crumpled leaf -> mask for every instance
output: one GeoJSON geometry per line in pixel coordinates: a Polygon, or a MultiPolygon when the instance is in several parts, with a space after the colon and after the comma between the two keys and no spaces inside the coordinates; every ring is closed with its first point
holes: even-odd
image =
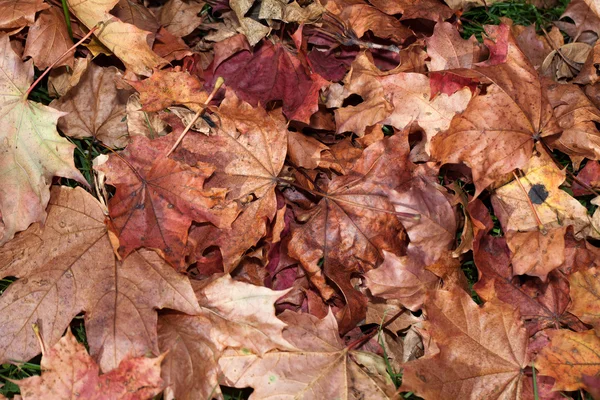
{"type": "MultiPolygon", "coordinates": [[[[318,110],[319,90],[328,83],[317,74],[308,71],[297,56],[285,48],[281,43],[273,44],[268,40],[264,40],[253,53],[245,49],[235,52],[225,59],[217,59],[212,67],[213,77],[223,77],[227,86],[233,89],[238,97],[254,106],[260,104],[264,106],[270,101],[279,100],[283,101],[283,114],[290,119],[308,123],[312,114],[318,110]]],[[[239,40],[237,36],[216,44],[227,49],[231,40],[239,40]]],[[[216,46],[215,53],[222,51],[216,46]]]]}
{"type": "Polygon", "coordinates": [[[566,173],[557,167],[542,148],[540,153],[532,157],[528,166],[524,171],[524,176],[497,189],[492,197],[492,203],[495,212],[505,232],[513,231],[528,232],[539,230],[536,213],[545,230],[572,225],[575,233],[576,237],[584,237],[589,223],[586,208],[566,192],[559,188],[565,179],[566,173]],[[535,215],[529,202],[534,206],[535,215]]]}
{"type": "MultiPolygon", "coordinates": [[[[491,184],[513,170],[524,166],[531,156],[535,137],[544,137],[560,132],[552,113],[552,109],[545,95],[545,90],[538,77],[537,73],[526,57],[520,50],[506,25],[487,27],[490,38],[485,41],[490,51],[490,59],[475,66],[472,70],[494,82],[485,95],[476,96],[469,104],[465,112],[454,118],[448,130],[436,136],[432,144],[432,156],[442,163],[458,163],[463,162],[471,168],[476,189],[475,198],[491,184]]],[[[474,76],[473,72],[467,71],[469,76],[474,76]]]]}
{"type": "MultiPolygon", "coordinates": [[[[305,223],[292,227],[291,239],[288,245],[288,251],[291,257],[299,260],[323,298],[327,300],[333,296],[334,290],[324,281],[327,276],[344,294],[347,302],[353,299],[351,320],[355,323],[363,318],[367,306],[359,302],[353,287],[349,283],[349,277],[355,273],[363,273],[375,267],[381,258],[380,251],[385,250],[396,253],[402,249],[399,237],[402,227],[393,210],[392,204],[387,198],[386,189],[397,187],[410,171],[403,171],[403,166],[407,164],[408,146],[405,135],[398,134],[376,142],[363,151],[362,156],[346,175],[333,177],[324,191],[326,195],[318,204],[301,217],[305,223]],[[323,258],[322,268],[318,265],[323,258]]],[[[343,327],[354,325],[348,321],[343,327]]]]}
{"type": "Polygon", "coordinates": [[[317,20],[325,10],[319,1],[314,1],[303,7],[300,6],[297,1],[288,2],[287,0],[262,0],[260,4],[260,8],[258,17],[261,19],[274,19],[283,21],[289,23],[293,22],[302,23],[309,23],[317,20]]]}
{"type": "Polygon", "coordinates": [[[93,137],[108,146],[114,148],[125,147],[129,141],[127,125],[125,120],[127,100],[131,92],[117,89],[114,81],[119,73],[115,67],[103,68],[91,63],[81,77],[78,84],[64,96],[52,102],[51,106],[67,114],[59,120],[58,127],[68,136],[78,138],[93,137]]]}
{"type": "Polygon", "coordinates": [[[124,22],[108,13],[120,0],[85,0],[81,1],[67,0],[71,12],[90,30],[99,23],[101,24],[95,35],[101,43],[118,57],[124,63],[127,68],[140,75],[150,75],[153,68],[163,65],[166,61],[159,57],[151,50],[148,38],[150,33],[130,24],[124,22]]]}
{"type": "Polygon", "coordinates": [[[99,367],[87,353],[83,344],[78,343],[69,328],[66,335],[44,354],[41,361],[42,375],[29,377],[15,382],[20,386],[22,397],[29,400],[53,398],[58,399],[67,399],[75,397],[79,397],[91,400],[112,399],[141,399],[150,398],[160,393],[163,387],[163,382],[160,376],[160,365],[164,357],[150,358],[141,357],[124,359],[117,368],[99,376],[99,367]]]}
{"type": "Polygon", "coordinates": [[[91,354],[97,358],[102,371],[109,371],[117,367],[123,359],[148,353],[159,354],[156,333],[157,308],[168,308],[194,314],[199,310],[188,278],[177,273],[154,252],[147,250],[134,252],[123,261],[116,261],[104,221],[105,215],[99,202],[82,189],[54,186],[52,192],[45,229],[35,224],[14,240],[0,248],[1,277],[13,276],[20,278],[8,287],[0,298],[0,319],[12,323],[0,325],[0,359],[4,362],[11,360],[29,360],[41,351],[30,324],[38,323],[43,341],[49,346],[57,342],[70,322],[79,313],[85,310],[85,325],[91,354]]]}
{"type": "Polygon", "coordinates": [[[551,376],[556,380],[553,390],[575,391],[586,387],[583,381],[584,376],[597,376],[600,371],[600,339],[594,330],[583,332],[574,332],[566,330],[552,330],[547,333],[550,338],[550,344],[542,349],[534,363],[540,375],[551,376]]]}
{"type": "Polygon", "coordinates": [[[394,299],[399,300],[400,304],[412,311],[417,311],[422,307],[425,296],[428,291],[434,289],[438,286],[439,281],[438,277],[431,272],[425,269],[424,266],[408,257],[399,257],[390,252],[383,251],[384,257],[383,263],[376,269],[370,271],[365,274],[365,282],[371,293],[375,296],[381,297],[385,299],[394,299]]]}
{"type": "Polygon", "coordinates": [[[68,53],[67,52],[73,43],[69,36],[63,13],[55,6],[41,12],[34,25],[30,27],[23,55],[32,57],[38,69],[43,70],[47,68],[58,60],[60,61],[53,67],[68,66],[73,69],[74,63],[74,50],[68,53]]]}
{"type": "Polygon", "coordinates": [[[590,268],[590,269],[579,271],[569,275],[569,279],[571,298],[571,303],[569,306],[569,311],[576,315],[582,321],[594,327],[595,331],[600,331],[600,275],[597,268],[590,268]]]}
{"type": "Polygon", "coordinates": [[[185,250],[189,227],[193,221],[210,222],[222,227],[228,227],[237,215],[237,208],[234,204],[224,205],[226,190],[216,188],[204,189],[204,181],[214,173],[215,168],[209,164],[197,162],[194,167],[165,157],[172,144],[171,137],[151,141],[143,136],[135,136],[130,144],[119,156],[111,155],[107,163],[97,168],[107,175],[107,183],[116,187],[116,192],[109,202],[109,209],[111,220],[111,227],[119,238],[119,252],[124,258],[137,248],[144,247],[157,249],[165,259],[176,268],[185,268],[185,250]]]}
{"type": "Polygon", "coordinates": [[[273,220],[277,209],[275,190],[278,183],[278,176],[285,160],[287,145],[287,131],[285,123],[281,115],[269,114],[263,109],[254,107],[238,99],[232,92],[228,91],[219,109],[221,124],[209,136],[198,134],[188,134],[181,145],[184,150],[179,153],[191,166],[198,162],[205,162],[216,166],[207,188],[227,188],[226,200],[230,205],[238,204],[243,211],[229,229],[218,229],[211,226],[202,226],[193,228],[189,237],[195,241],[196,252],[199,256],[209,246],[219,246],[226,272],[232,271],[238,264],[244,252],[254,245],[266,234],[268,222],[273,220]]]}
{"type": "Polygon", "coordinates": [[[28,100],[23,97],[33,80],[33,66],[31,61],[23,63],[10,47],[8,36],[4,35],[0,39],[0,50],[4,55],[0,61],[0,93],[0,122],[4,128],[0,134],[0,203],[0,210],[2,221],[0,225],[0,245],[13,238],[14,234],[27,228],[31,223],[44,221],[45,209],[49,199],[49,187],[53,177],[58,176],[73,179],[85,185],[85,179],[75,167],[73,157],[73,150],[75,146],[59,136],[56,127],[56,122],[63,114],[55,109],[28,100]]]}
{"type": "Polygon", "coordinates": [[[194,31],[202,22],[202,17],[198,16],[205,5],[205,1],[189,0],[191,1],[175,0],[168,0],[160,9],[158,16],[161,27],[162,26],[173,35],[180,37],[186,36],[194,31]]]}
{"type": "Polygon", "coordinates": [[[427,325],[429,333],[439,349],[438,353],[404,364],[404,370],[401,391],[413,391],[417,395],[425,398],[446,399],[521,399],[523,387],[523,375],[521,371],[528,365],[527,354],[527,335],[518,313],[510,305],[489,303],[480,308],[463,289],[456,288],[450,291],[437,289],[426,301],[424,307],[428,317],[427,325]]]}
{"type": "Polygon", "coordinates": [[[178,313],[169,313],[159,317],[159,340],[161,350],[168,351],[163,368],[163,377],[167,387],[165,393],[166,399],[190,399],[209,398],[220,393],[219,385],[222,372],[217,363],[223,350],[228,347],[238,349],[247,353],[262,355],[273,349],[293,349],[292,345],[281,335],[286,324],[275,317],[274,302],[287,293],[232,280],[230,276],[226,275],[195,286],[196,295],[199,301],[200,311],[193,315],[186,315],[178,313]]]}
{"type": "Polygon", "coordinates": [[[286,310],[280,317],[288,325],[284,331],[284,337],[298,349],[297,351],[272,351],[261,356],[239,352],[230,352],[221,357],[219,363],[225,378],[224,382],[227,386],[240,387],[251,387],[255,389],[249,399],[280,398],[309,398],[322,399],[349,398],[353,396],[364,399],[383,399],[394,398],[395,388],[386,371],[383,359],[377,355],[345,348],[339,338],[336,321],[331,312],[322,320],[309,314],[297,314],[286,310]]]}

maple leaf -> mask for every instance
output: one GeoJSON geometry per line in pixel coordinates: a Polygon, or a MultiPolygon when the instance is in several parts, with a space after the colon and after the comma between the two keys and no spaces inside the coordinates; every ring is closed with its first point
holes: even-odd
{"type": "Polygon", "coordinates": [[[134,25],[122,21],[108,13],[120,0],[101,0],[97,1],[87,0],[80,1],[68,0],[67,3],[73,14],[89,29],[99,26],[95,34],[99,41],[118,57],[124,63],[127,68],[140,75],[150,75],[153,68],[160,66],[166,62],[156,55],[150,48],[148,39],[150,32],[140,29],[134,25]]]}
{"type": "Polygon", "coordinates": [[[293,226],[288,247],[289,255],[300,262],[309,275],[311,282],[316,285],[324,299],[330,299],[334,292],[325,282],[325,277],[329,278],[343,293],[349,305],[347,310],[351,312],[348,319],[341,325],[344,330],[364,317],[366,306],[349,283],[350,276],[355,273],[363,273],[375,267],[381,259],[381,251],[385,250],[397,253],[404,247],[400,241],[401,225],[393,210],[392,204],[387,198],[386,189],[397,187],[409,173],[402,168],[408,161],[408,147],[405,136],[398,134],[376,142],[363,151],[362,156],[345,176],[335,176],[329,183],[319,203],[300,218],[306,223],[293,226]],[[323,263],[321,268],[319,265],[321,258],[323,263]]]}
{"type": "Polygon", "coordinates": [[[551,376],[556,380],[553,390],[561,390],[572,391],[585,388],[584,376],[597,376],[600,371],[600,339],[594,330],[583,332],[574,332],[566,330],[552,330],[547,333],[550,338],[550,344],[541,350],[535,362],[535,366],[539,371],[540,375],[551,376]]]}
{"type": "Polygon", "coordinates": [[[297,351],[272,351],[261,356],[239,352],[228,352],[218,360],[225,379],[225,385],[236,387],[251,387],[255,389],[249,399],[261,399],[269,397],[282,398],[321,398],[325,399],[357,397],[368,399],[385,399],[394,397],[395,388],[385,370],[385,364],[382,358],[373,354],[345,348],[338,335],[337,322],[330,311],[323,320],[308,314],[297,314],[287,310],[279,317],[288,324],[284,331],[284,337],[300,350],[297,351]]]}
{"type": "Polygon", "coordinates": [[[57,60],[60,61],[53,67],[68,66],[73,68],[74,64],[74,57],[75,49],[68,53],[67,52],[73,43],[69,36],[62,12],[56,6],[42,11],[34,24],[29,30],[25,47],[23,54],[25,57],[29,56],[33,58],[37,68],[41,70],[46,69],[57,60]]]}
{"type": "Polygon", "coordinates": [[[199,256],[206,248],[215,245],[220,247],[226,272],[230,272],[237,266],[243,253],[258,242],[266,233],[268,221],[274,218],[277,207],[275,189],[279,181],[278,176],[285,160],[287,145],[287,129],[281,114],[269,114],[263,109],[253,107],[237,98],[234,93],[228,90],[224,100],[219,108],[218,113],[221,123],[209,136],[198,134],[188,134],[176,154],[192,165],[198,162],[206,162],[215,166],[215,171],[208,183],[208,188],[218,187],[227,189],[226,201],[230,204],[239,204],[242,208],[242,213],[235,221],[230,229],[218,229],[208,226],[194,227],[190,234],[190,239],[196,241],[196,252],[199,256]]]}
{"type": "Polygon", "coordinates": [[[404,364],[402,390],[411,391],[424,398],[448,399],[466,398],[475,399],[481,398],[492,399],[520,399],[523,388],[523,370],[527,365],[527,335],[518,314],[511,306],[501,303],[486,303],[481,309],[463,289],[455,288],[450,291],[437,289],[426,301],[424,307],[428,318],[427,323],[428,331],[439,349],[438,353],[404,364]]]}
{"type": "Polygon", "coordinates": [[[402,14],[401,20],[419,18],[433,20],[431,21],[446,20],[452,16],[452,11],[445,5],[439,2],[431,0],[422,0],[417,2],[413,0],[370,0],[370,4],[379,10],[389,15],[402,14]]]}
{"type": "Polygon", "coordinates": [[[4,362],[11,360],[28,360],[40,352],[31,324],[38,323],[45,343],[52,345],[57,342],[70,322],[78,313],[85,311],[85,323],[88,341],[92,355],[98,358],[101,369],[107,371],[116,368],[123,359],[148,353],[158,354],[156,331],[156,308],[168,308],[196,314],[198,306],[188,278],[177,273],[153,251],[145,250],[134,252],[123,261],[116,261],[104,221],[105,215],[99,202],[82,189],[54,186],[52,191],[45,228],[34,225],[0,249],[1,275],[20,278],[9,286],[0,298],[0,320],[12,323],[0,325],[0,359],[4,362]]]}
{"type": "Polygon", "coordinates": [[[43,10],[48,9],[49,5],[42,0],[16,0],[14,1],[4,1],[0,3],[0,29],[4,30],[17,28],[19,29],[25,26],[29,26],[34,24],[36,12],[43,10]]]}
{"type": "Polygon", "coordinates": [[[150,398],[160,393],[163,387],[163,383],[160,377],[160,365],[164,357],[150,358],[141,357],[124,359],[117,368],[99,376],[99,367],[87,353],[83,344],[78,343],[69,328],[66,334],[50,349],[43,355],[41,363],[42,375],[30,377],[14,382],[19,385],[23,397],[30,400],[51,398],[62,399],[77,397],[93,400],[109,399],[141,399],[150,398]]]}
{"type": "Polygon", "coordinates": [[[0,101],[1,106],[0,123],[5,127],[0,134],[0,201],[0,209],[3,224],[0,228],[0,245],[13,238],[14,234],[27,228],[31,223],[43,221],[46,215],[44,211],[49,199],[49,186],[53,177],[58,176],[73,179],[85,185],[85,179],[75,167],[73,159],[73,151],[75,146],[59,136],[56,127],[56,122],[63,114],[55,109],[27,100],[25,94],[33,80],[33,66],[31,61],[23,63],[10,47],[8,36],[4,35],[0,39],[0,49],[4,55],[0,63],[1,76],[0,81],[1,92],[0,101]]]}
{"type": "Polygon", "coordinates": [[[463,162],[471,168],[476,189],[476,197],[488,186],[516,168],[523,168],[531,156],[535,138],[548,136],[560,132],[552,113],[552,109],[546,97],[544,88],[539,79],[536,71],[518,47],[507,25],[497,27],[488,27],[487,31],[491,38],[485,41],[490,51],[490,59],[475,66],[472,71],[465,72],[469,76],[483,76],[495,83],[487,88],[487,94],[474,97],[465,111],[454,119],[447,131],[437,135],[432,141],[432,156],[442,163],[458,163],[463,162]]]}
{"type": "MultiPolygon", "coordinates": [[[[551,229],[571,225],[573,226],[576,237],[585,236],[585,230],[589,224],[586,208],[566,192],[559,188],[565,179],[566,172],[558,168],[542,148],[540,153],[531,158],[525,172],[524,176],[497,189],[492,197],[492,203],[496,214],[505,232],[514,231],[529,232],[539,230],[541,222],[543,229],[551,229]]],[[[524,266],[524,270],[530,269],[524,266]]]]}
{"type": "Polygon", "coordinates": [[[299,58],[284,47],[281,43],[273,44],[269,41],[264,41],[257,47],[253,53],[246,49],[233,52],[229,49],[232,40],[239,40],[238,36],[216,44],[214,53],[228,52],[229,58],[217,57],[211,68],[213,77],[223,77],[227,86],[233,89],[238,97],[254,106],[259,104],[266,105],[269,101],[278,100],[283,101],[283,112],[287,118],[308,123],[312,114],[318,110],[319,90],[328,83],[322,77],[307,70],[299,58]]]}
{"type": "Polygon", "coordinates": [[[294,347],[282,336],[282,331],[286,324],[275,317],[274,302],[289,291],[274,291],[270,289],[232,280],[230,276],[226,275],[197,285],[195,290],[199,303],[199,311],[193,315],[170,313],[160,316],[158,333],[161,350],[167,351],[162,374],[166,384],[166,398],[189,399],[208,398],[221,392],[218,387],[221,373],[217,363],[223,350],[228,347],[261,355],[272,349],[289,349],[294,347]],[[185,368],[180,364],[185,362],[185,368]]]}
{"type": "Polygon", "coordinates": [[[160,8],[157,16],[161,26],[175,36],[182,37],[192,33],[202,22],[202,17],[197,16],[206,4],[203,1],[187,2],[180,0],[170,0],[160,8]]]}
{"type": "Polygon", "coordinates": [[[427,46],[427,53],[431,59],[429,66],[429,71],[436,71],[463,68],[471,68],[479,61],[480,55],[479,45],[475,37],[471,36],[468,40],[462,39],[457,29],[451,24],[447,22],[440,22],[435,25],[433,35],[426,40],[427,46]]]}
{"type": "Polygon", "coordinates": [[[429,140],[435,135],[449,127],[452,117],[465,109],[471,98],[471,92],[466,88],[450,96],[442,94],[431,100],[430,78],[422,74],[403,72],[398,72],[402,65],[395,70],[383,72],[373,65],[366,55],[362,54],[358,56],[352,66],[352,72],[345,79],[343,98],[357,93],[365,100],[356,106],[348,106],[335,110],[337,128],[338,134],[349,130],[362,136],[366,127],[378,123],[391,125],[398,129],[404,129],[415,121],[424,130],[427,136],[425,150],[428,155],[429,147],[429,140]]]}
{"type": "Polygon", "coordinates": [[[432,272],[425,270],[424,266],[408,257],[399,257],[391,253],[384,251],[384,261],[378,268],[370,271],[365,274],[365,283],[373,295],[387,299],[394,299],[399,300],[400,304],[413,311],[419,310],[422,307],[425,295],[429,290],[434,289],[438,286],[439,280],[432,272]]]}
{"type": "Polygon", "coordinates": [[[119,238],[119,252],[125,257],[137,248],[144,247],[157,249],[170,264],[177,268],[185,268],[185,253],[188,231],[192,221],[210,222],[222,227],[229,226],[238,213],[234,204],[223,205],[226,193],[224,189],[212,188],[204,189],[204,180],[212,175],[215,168],[205,163],[196,163],[194,167],[168,158],[164,156],[172,144],[171,136],[152,141],[142,136],[135,136],[131,143],[119,156],[111,155],[107,163],[97,168],[107,175],[107,183],[115,186],[117,191],[108,203],[112,226],[119,238]]]}
{"type": "Polygon", "coordinates": [[[67,114],[59,120],[58,126],[66,135],[77,138],[93,137],[101,141],[108,146],[116,148],[126,146],[129,140],[127,125],[125,121],[127,99],[131,92],[116,89],[114,81],[120,72],[115,67],[103,68],[91,63],[87,69],[82,75],[77,85],[70,90],[65,96],[53,101],[50,105],[67,114]]]}
{"type": "Polygon", "coordinates": [[[143,5],[138,3],[133,0],[119,0],[115,7],[111,10],[111,14],[117,17],[123,22],[134,25],[140,29],[154,33],[158,31],[160,26],[154,14],[147,8],[143,5]]]}
{"type": "Polygon", "coordinates": [[[591,269],[576,272],[568,276],[569,280],[571,297],[572,302],[569,306],[569,311],[576,315],[582,321],[592,326],[598,331],[600,328],[600,310],[598,309],[600,293],[600,281],[597,268],[589,268],[591,269]]]}
{"type": "Polygon", "coordinates": [[[548,273],[562,265],[565,259],[565,243],[564,239],[567,227],[560,227],[562,228],[551,229],[543,233],[538,230],[527,232],[523,232],[509,231],[505,234],[508,246],[512,254],[512,262],[513,270],[515,275],[525,275],[536,276],[545,281],[548,273]]]}

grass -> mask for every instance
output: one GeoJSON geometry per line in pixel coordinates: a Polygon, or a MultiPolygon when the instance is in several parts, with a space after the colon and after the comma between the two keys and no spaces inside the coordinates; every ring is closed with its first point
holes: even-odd
{"type": "Polygon", "coordinates": [[[461,19],[463,27],[463,37],[467,38],[473,35],[480,41],[482,40],[483,27],[486,25],[496,25],[500,24],[502,18],[510,18],[515,25],[522,25],[527,26],[535,24],[537,29],[541,34],[542,28],[547,29],[551,27],[553,21],[558,20],[571,0],[559,0],[556,7],[545,9],[541,9],[522,1],[505,2],[495,3],[488,7],[480,7],[474,8],[462,14],[461,19]]]}

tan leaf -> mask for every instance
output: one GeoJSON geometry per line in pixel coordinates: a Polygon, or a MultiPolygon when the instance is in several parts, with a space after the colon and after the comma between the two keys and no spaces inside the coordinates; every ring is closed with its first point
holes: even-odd
{"type": "Polygon", "coordinates": [[[131,92],[117,89],[115,83],[115,78],[120,74],[115,67],[103,68],[92,63],[83,74],[78,84],[64,96],[52,102],[51,106],[67,114],[59,120],[58,127],[68,136],[79,138],[92,137],[103,142],[107,146],[115,148],[125,147],[129,141],[127,126],[125,121],[127,100],[131,92]]]}
{"type": "Polygon", "coordinates": [[[451,291],[441,290],[435,291],[427,300],[424,307],[427,314],[428,322],[427,326],[432,338],[439,348],[439,353],[405,363],[401,391],[412,391],[420,397],[435,399],[521,399],[523,388],[523,369],[528,365],[527,354],[528,337],[517,312],[510,305],[487,303],[481,308],[463,290],[456,288],[451,291]]]}
{"type": "Polygon", "coordinates": [[[480,51],[479,44],[473,35],[467,40],[462,39],[457,29],[451,24],[447,22],[439,22],[435,25],[433,35],[426,40],[427,46],[427,53],[430,57],[429,70],[434,71],[464,68],[471,68],[475,63],[479,62],[480,51]]]}
{"type": "Polygon", "coordinates": [[[225,378],[225,385],[237,387],[252,387],[254,391],[249,399],[263,399],[268,397],[283,398],[328,399],[358,397],[364,399],[383,399],[394,398],[395,389],[385,369],[385,364],[382,358],[371,353],[351,351],[344,347],[337,333],[339,329],[331,312],[322,320],[308,314],[296,314],[286,310],[280,317],[289,325],[284,331],[285,338],[300,350],[287,352],[273,351],[259,356],[238,351],[227,353],[218,361],[225,378]]]}
{"type": "Polygon", "coordinates": [[[4,30],[11,29],[20,28],[34,24],[35,16],[36,12],[49,8],[49,5],[42,0],[4,0],[0,2],[0,29],[4,30]]]}
{"type": "Polygon", "coordinates": [[[131,24],[126,23],[108,13],[120,0],[85,0],[81,1],[69,0],[66,2],[75,16],[90,30],[101,23],[95,35],[101,43],[117,56],[127,67],[137,74],[149,76],[154,68],[162,65],[166,62],[156,55],[150,48],[148,39],[150,32],[142,30],[131,24]]]}
{"type": "Polygon", "coordinates": [[[513,270],[515,275],[525,275],[536,276],[545,281],[548,273],[562,265],[565,259],[565,243],[564,238],[567,227],[561,227],[549,230],[546,234],[542,234],[539,230],[524,232],[509,231],[505,234],[508,246],[512,254],[512,262],[513,270]]]}
{"type": "Polygon", "coordinates": [[[162,6],[158,15],[160,25],[167,29],[172,34],[179,37],[183,37],[188,35],[194,31],[202,22],[202,17],[198,16],[205,4],[205,1],[191,0],[186,1],[182,0],[170,0],[162,6]]]}
{"type": "Polygon", "coordinates": [[[123,261],[117,261],[105,227],[103,206],[83,189],[54,186],[45,227],[34,225],[14,240],[0,248],[1,275],[20,278],[9,287],[0,298],[0,319],[14,322],[0,326],[0,335],[3,339],[0,348],[0,360],[27,360],[41,352],[30,324],[38,322],[44,342],[51,346],[58,341],[67,326],[78,313],[85,311],[85,323],[91,354],[96,357],[102,370],[107,371],[116,368],[123,359],[148,353],[158,354],[156,330],[156,308],[168,308],[196,314],[199,308],[188,278],[177,273],[155,253],[147,250],[135,252],[123,261]]]}
{"type": "Polygon", "coordinates": [[[83,74],[87,69],[91,61],[91,57],[86,58],[75,58],[73,70],[65,67],[57,68],[50,72],[48,80],[48,90],[51,97],[59,97],[63,96],[72,88],[77,85],[83,74]]]}
{"type": "Polygon", "coordinates": [[[167,398],[190,399],[209,398],[213,395],[219,393],[219,369],[217,362],[223,350],[228,347],[238,349],[244,352],[262,355],[273,349],[293,349],[292,345],[282,336],[282,331],[286,324],[275,317],[274,302],[280,297],[285,295],[288,291],[276,291],[232,280],[229,275],[196,285],[196,294],[201,310],[192,316],[172,313],[159,317],[159,338],[161,351],[168,351],[163,369],[163,377],[168,388],[166,392],[167,398]]]}

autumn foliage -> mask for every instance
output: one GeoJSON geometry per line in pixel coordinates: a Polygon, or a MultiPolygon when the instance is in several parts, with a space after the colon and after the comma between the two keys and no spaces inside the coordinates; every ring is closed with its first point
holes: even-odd
{"type": "Polygon", "coordinates": [[[221,387],[252,388],[252,399],[392,399],[407,391],[425,399],[561,399],[585,392],[600,399],[600,147],[600,3],[596,0],[574,0],[552,29],[518,26],[509,21],[486,27],[482,42],[461,36],[461,13],[483,1],[393,0],[176,0],[141,2],[133,0],[66,1],[67,13],[57,1],[9,0],[0,3],[0,271],[11,283],[0,296],[0,363],[21,363],[41,354],[42,375],[17,381],[24,399],[147,399],[161,393],[165,399],[223,399],[221,387]],[[89,354],[68,327],[76,316],[83,316],[89,354]],[[33,86],[35,69],[50,73],[33,86]]]}

